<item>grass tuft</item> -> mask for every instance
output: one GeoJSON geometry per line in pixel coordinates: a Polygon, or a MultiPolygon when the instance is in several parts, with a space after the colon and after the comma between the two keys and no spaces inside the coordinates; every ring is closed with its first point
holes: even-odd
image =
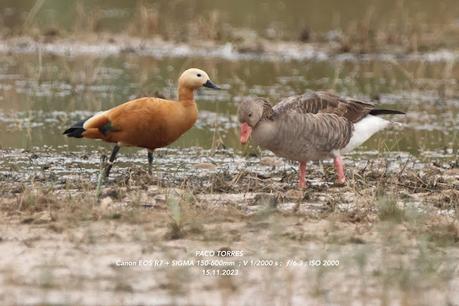
{"type": "Polygon", "coordinates": [[[381,221],[388,221],[396,223],[402,223],[406,218],[405,212],[403,209],[399,208],[395,199],[388,197],[382,197],[377,200],[376,204],[377,208],[378,216],[381,221]]]}
{"type": "Polygon", "coordinates": [[[168,224],[168,230],[166,234],[166,239],[174,240],[175,239],[179,239],[184,236],[183,225],[183,219],[181,203],[179,198],[175,196],[169,196],[166,201],[166,203],[170,219],[170,221],[168,224]]]}

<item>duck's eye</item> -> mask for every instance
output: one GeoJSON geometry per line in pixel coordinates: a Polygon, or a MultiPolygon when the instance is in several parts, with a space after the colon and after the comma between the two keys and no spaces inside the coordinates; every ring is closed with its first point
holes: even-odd
{"type": "Polygon", "coordinates": [[[199,72],[197,75],[197,77],[201,77],[202,76],[199,72]]]}
{"type": "Polygon", "coordinates": [[[250,113],[249,112],[248,117],[252,117],[252,113],[250,113]]]}

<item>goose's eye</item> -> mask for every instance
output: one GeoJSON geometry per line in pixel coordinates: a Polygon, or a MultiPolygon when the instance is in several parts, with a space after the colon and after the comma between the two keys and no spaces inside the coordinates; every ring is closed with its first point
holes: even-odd
{"type": "Polygon", "coordinates": [[[252,117],[252,113],[250,113],[249,112],[248,117],[252,117]]]}
{"type": "Polygon", "coordinates": [[[198,73],[197,76],[197,77],[201,77],[202,75],[198,73]]]}

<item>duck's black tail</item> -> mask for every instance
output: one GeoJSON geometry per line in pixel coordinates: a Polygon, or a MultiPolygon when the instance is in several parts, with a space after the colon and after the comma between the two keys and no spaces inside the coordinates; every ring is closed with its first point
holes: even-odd
{"type": "Polygon", "coordinates": [[[80,138],[84,137],[82,135],[85,130],[83,127],[84,123],[91,117],[89,117],[76,123],[69,128],[63,132],[63,134],[69,137],[80,138]]]}
{"type": "Polygon", "coordinates": [[[369,114],[377,116],[377,115],[394,114],[405,114],[405,112],[400,111],[396,110],[380,109],[372,109],[369,114]]]}

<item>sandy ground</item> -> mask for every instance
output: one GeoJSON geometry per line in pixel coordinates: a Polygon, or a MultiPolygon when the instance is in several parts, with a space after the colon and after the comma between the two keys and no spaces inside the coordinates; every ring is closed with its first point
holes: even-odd
{"type": "MultiPolygon", "coordinates": [[[[114,177],[103,190],[100,201],[95,198],[94,187],[87,177],[96,178],[88,172],[60,177],[52,176],[53,165],[43,170],[41,179],[26,177],[22,168],[13,173],[3,172],[0,232],[0,300],[2,305],[314,305],[459,305],[459,228],[457,220],[458,174],[453,164],[447,169],[426,164],[421,172],[414,164],[392,168],[368,167],[358,163],[348,169],[349,183],[343,187],[332,185],[333,175],[328,166],[311,165],[310,188],[302,193],[295,189],[295,173],[292,168],[279,166],[280,161],[273,157],[264,157],[258,169],[249,163],[242,169],[228,167],[228,172],[210,174],[225,163],[218,158],[227,158],[226,154],[215,154],[213,163],[196,163],[189,167],[196,170],[185,177],[177,173],[148,176],[142,168],[120,166],[114,173],[114,177]],[[265,170],[274,167],[279,170],[267,178],[265,170]],[[198,173],[207,173],[194,180],[198,173]]],[[[158,159],[156,169],[158,174],[168,162],[158,159]]],[[[38,152],[38,161],[49,153],[38,152]]],[[[259,158],[248,158],[256,163],[259,158]]],[[[385,162],[377,158],[376,164],[385,162]]]]}

